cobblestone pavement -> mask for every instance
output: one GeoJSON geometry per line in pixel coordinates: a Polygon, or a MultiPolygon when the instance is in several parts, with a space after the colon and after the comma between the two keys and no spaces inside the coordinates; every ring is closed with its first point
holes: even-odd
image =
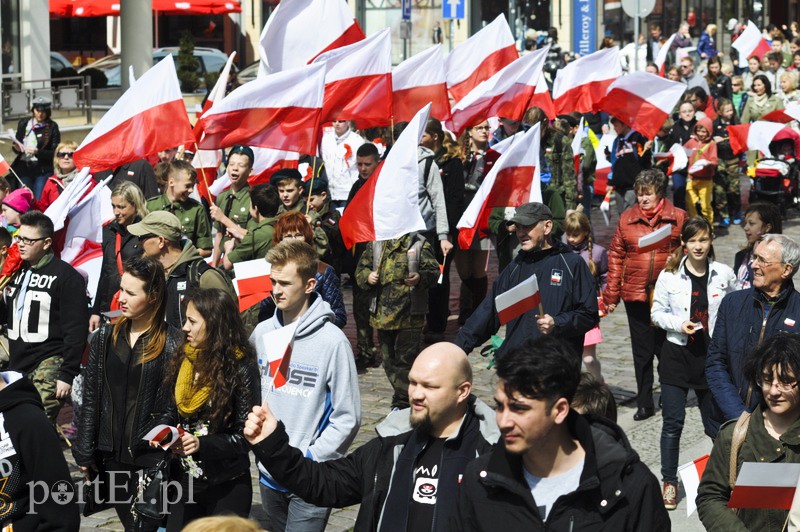
{"type": "MultiPolygon", "coordinates": [[[[619,311],[603,319],[601,325],[604,341],[598,348],[598,356],[602,363],[602,371],[618,402],[618,422],[627,434],[632,446],[639,454],[643,462],[660,478],[660,456],[659,445],[661,425],[660,412],[652,418],[641,422],[634,422],[632,416],[636,405],[632,402],[636,388],[630,348],[630,337],[624,312],[619,311]]],[[[390,411],[391,389],[381,367],[359,376],[362,401],[362,426],[352,448],[362,444],[375,436],[374,427],[390,411]]],[[[688,409],[681,447],[680,463],[685,463],[710,451],[711,442],[704,434],[696,401],[692,400],[688,409]]],[[[732,266],[734,255],[745,241],[743,231],[737,227],[718,230],[714,246],[718,260],[732,266]]],[[[488,402],[493,396],[493,372],[487,369],[487,362],[478,355],[477,350],[470,356],[475,374],[474,394],[488,402]]],[[[674,530],[689,531],[703,531],[697,515],[686,518],[686,502],[681,488],[679,507],[671,515],[674,530]]],[[[327,530],[336,532],[353,528],[358,506],[333,510],[327,530]]],[[[123,530],[113,511],[107,511],[83,520],[82,529],[105,530],[123,530]]],[[[595,231],[595,241],[607,247],[613,235],[618,217],[613,213],[610,227],[605,226],[596,208],[592,214],[595,231]]],[[[254,491],[252,516],[269,529],[268,518],[260,508],[256,468],[252,466],[254,491]]],[[[785,223],[784,233],[800,239],[800,223],[795,212],[791,212],[789,221],[785,223]]],[[[453,267],[452,278],[451,311],[458,312],[457,288],[459,281],[453,267]]],[[[453,338],[458,328],[455,316],[451,316],[447,334],[448,339],[453,338]]],[[[76,479],[79,475],[69,452],[64,451],[76,479]]],[[[346,330],[349,337],[354,338],[354,328],[351,319],[346,330]]],[[[352,302],[350,290],[344,290],[348,309],[352,302]]],[[[489,270],[497,269],[496,260],[493,255],[489,270]]]]}

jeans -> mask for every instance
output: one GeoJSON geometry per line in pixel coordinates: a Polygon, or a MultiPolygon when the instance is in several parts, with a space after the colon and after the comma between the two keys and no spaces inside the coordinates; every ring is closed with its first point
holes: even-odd
{"type": "Polygon", "coordinates": [[[263,508],[269,516],[272,523],[274,532],[321,532],[325,530],[331,509],[318,507],[305,502],[300,498],[290,493],[277,491],[260,484],[261,499],[263,508]]]}
{"type": "Polygon", "coordinates": [[[31,178],[27,177],[22,177],[23,182],[32,192],[37,200],[41,198],[42,192],[45,185],[49,177],[53,175],[53,172],[31,178]]]}
{"type": "MultiPolygon", "coordinates": [[[[661,473],[663,482],[678,482],[677,472],[679,457],[680,440],[684,424],[686,400],[689,389],[677,386],[661,383],[662,419],[663,417],[660,443],[661,451],[661,473]]],[[[695,390],[704,426],[707,426],[712,397],[708,390],[695,390]]]]}

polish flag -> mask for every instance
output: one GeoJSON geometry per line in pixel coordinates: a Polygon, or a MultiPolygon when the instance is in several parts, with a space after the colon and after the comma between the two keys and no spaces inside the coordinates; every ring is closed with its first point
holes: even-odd
{"type": "Polygon", "coordinates": [[[539,167],[539,156],[541,135],[540,125],[536,124],[526,132],[517,133],[508,144],[498,143],[493,149],[500,147],[502,153],[484,179],[471,202],[457,224],[459,231],[459,243],[463,250],[469,248],[477,233],[486,231],[492,209],[500,207],[517,207],[525,203],[542,201],[539,167]]]}
{"type": "Polygon", "coordinates": [[[497,310],[499,320],[501,325],[504,325],[527,312],[535,309],[540,306],[541,302],[537,278],[534,273],[529,278],[512,288],[495,297],[495,306],[497,310]]]}
{"type": "Polygon", "coordinates": [[[778,133],[785,127],[784,124],[772,122],[757,121],[750,124],[736,125],[728,126],[729,141],[734,154],[737,154],[749,150],[758,150],[768,156],[772,155],[769,149],[769,144],[778,133]]]}
{"type": "Polygon", "coordinates": [[[201,112],[197,117],[198,118],[209,109],[213,106],[214,102],[221,101],[226,95],[227,85],[228,79],[233,62],[236,55],[236,51],[233,51],[230,55],[217,80],[213,88],[209,93],[201,112]]]}
{"type": "MultiPolygon", "coordinates": [[[[254,155],[253,167],[250,175],[248,178],[248,183],[251,187],[261,183],[268,183],[271,176],[275,171],[285,168],[298,168],[298,163],[300,154],[295,152],[254,147],[253,149],[254,155]]],[[[231,186],[230,178],[226,172],[211,184],[210,183],[209,190],[215,196],[217,196],[223,191],[227,189],[231,186]]]]}
{"type": "Polygon", "coordinates": [[[544,76],[541,76],[537,82],[533,97],[530,102],[531,106],[536,106],[543,110],[548,119],[553,120],[556,118],[555,106],[544,76]]]}
{"type": "Polygon", "coordinates": [[[102,271],[103,256],[103,252],[101,243],[94,242],[83,239],[75,239],[67,243],[61,255],[61,259],[68,263],[83,276],[86,281],[86,290],[93,304],[102,271]],[[68,252],[68,256],[64,254],[68,252]]]}
{"type": "Polygon", "coordinates": [[[781,109],[771,112],[763,116],[758,120],[777,122],[785,124],[796,120],[800,120],[800,104],[796,103],[790,103],[785,109],[781,109]]]}
{"type": "Polygon", "coordinates": [[[638,243],[638,252],[643,253],[657,250],[669,242],[672,231],[672,227],[670,224],[666,224],[654,231],[639,238],[638,243]]]}
{"type": "MultiPolygon", "coordinates": [[[[324,124],[333,120],[356,120],[359,129],[391,125],[392,111],[391,36],[390,27],[385,29],[366,39],[322,54],[315,59],[313,64],[324,63],[326,68],[323,107],[320,122],[324,124]]],[[[299,150],[306,153],[316,152],[299,150]]]]}
{"type": "Polygon", "coordinates": [[[687,517],[692,515],[696,509],[696,504],[695,500],[698,492],[699,484],[708,461],[709,455],[707,454],[703,456],[679,467],[678,472],[682,481],[686,495],[687,517]]]}
{"type": "Polygon", "coordinates": [[[459,136],[463,130],[477,124],[491,116],[499,116],[514,120],[522,120],[524,113],[531,106],[537,83],[541,75],[549,48],[547,47],[521,57],[478,86],[452,108],[452,117],[448,124],[448,128],[459,136]]]}
{"type": "Polygon", "coordinates": [[[118,167],[126,163],[150,156],[160,151],[183,144],[194,144],[194,137],[180,89],[172,55],[168,55],[138,79],[97,123],[74,153],[74,161],[77,167],[90,167],[95,172],[118,167]]]}
{"type": "Polygon", "coordinates": [[[259,44],[261,63],[259,75],[278,72],[301,67],[311,62],[320,54],[364,39],[364,34],[354,17],[345,0],[282,0],[269,18],[261,34],[259,44]]]}
{"type": "Polygon", "coordinates": [[[735,485],[728,502],[728,508],[750,508],[790,510],[800,475],[800,464],[792,463],[772,463],[744,462],[737,476],[735,485]]]}
{"type": "Polygon", "coordinates": [[[0,176],[4,175],[9,172],[11,168],[9,164],[1,154],[0,157],[0,176]]]}
{"type": "Polygon", "coordinates": [[[682,97],[686,88],[685,84],[668,80],[646,72],[634,72],[619,78],[610,85],[605,96],[595,104],[595,111],[602,110],[612,115],[647,138],[653,138],[682,97]]]}
{"type": "Polygon", "coordinates": [[[407,122],[427,103],[432,102],[430,114],[440,120],[447,120],[450,115],[450,107],[444,71],[444,60],[441,50],[441,45],[437,44],[425,51],[421,52],[401,63],[392,71],[393,113],[394,122],[407,122]]]}
{"type": "Polygon", "coordinates": [[[573,154],[574,170],[576,175],[579,175],[581,170],[581,156],[585,154],[585,151],[582,146],[583,140],[587,136],[584,125],[584,118],[581,117],[575,136],[571,144],[573,154]]]}
{"type": "Polygon", "coordinates": [[[270,277],[271,269],[270,263],[261,258],[247,261],[239,262],[233,264],[235,277],[233,281],[234,287],[238,297],[239,307],[239,311],[242,312],[258,304],[269,296],[272,289],[272,285],[270,277]]]}
{"type": "Polygon", "coordinates": [[[595,170],[595,179],[594,186],[596,195],[607,195],[609,177],[611,173],[612,166],[610,161],[605,154],[606,147],[610,151],[612,148],[614,140],[616,136],[613,132],[607,133],[598,139],[596,135],[593,131],[589,130],[588,135],[592,142],[597,160],[597,164],[595,170]]]}
{"type": "Polygon", "coordinates": [[[192,166],[197,170],[197,191],[200,196],[205,198],[212,204],[214,200],[214,196],[209,191],[212,185],[218,177],[218,171],[222,161],[222,150],[198,150],[195,154],[192,160],[192,166]]]}
{"type": "Polygon", "coordinates": [[[619,56],[619,48],[615,47],[601,50],[571,62],[557,72],[553,87],[553,96],[556,113],[563,114],[575,111],[583,113],[592,112],[595,103],[599,101],[606,95],[608,87],[618,78],[622,76],[622,71],[619,56]]]}
{"type": "Polygon", "coordinates": [[[425,223],[421,216],[418,203],[419,177],[417,149],[428,119],[430,108],[429,104],[418,112],[403,131],[384,160],[380,164],[345,209],[339,224],[341,235],[347,248],[351,248],[355,243],[394,239],[415,231],[425,230],[425,223]]]}
{"type": "Polygon", "coordinates": [[[448,89],[456,102],[463,98],[483,81],[487,80],[519,57],[514,38],[504,15],[500,14],[494,21],[483,28],[452,51],[448,56],[445,63],[446,76],[448,89]]]}
{"type": "Polygon", "coordinates": [[[271,385],[273,391],[287,384],[289,365],[291,358],[293,342],[299,320],[280,328],[270,331],[259,338],[258,341],[262,342],[262,351],[266,356],[266,360],[262,359],[257,360],[260,367],[267,366],[269,374],[272,378],[271,385]]]}
{"type": "Polygon", "coordinates": [[[755,56],[760,59],[763,55],[771,51],[771,46],[762,36],[761,32],[758,28],[752,21],[748,21],[746,28],[733,42],[731,46],[738,51],[740,58],[749,58],[755,56]]]}
{"type": "Polygon", "coordinates": [[[666,71],[665,72],[666,61],[669,51],[676,34],[673,34],[660,48],[656,58],[655,63],[657,65],[659,74],[661,77],[665,77],[666,71]]]}
{"type": "Polygon", "coordinates": [[[325,69],[324,65],[310,65],[303,68],[280,72],[259,78],[239,87],[222,100],[214,104],[198,121],[196,131],[199,147],[206,149],[225,148],[237,144],[312,153],[316,150],[316,139],[323,99],[325,69]]]}
{"type": "Polygon", "coordinates": [[[669,175],[686,168],[688,164],[688,157],[686,151],[680,143],[674,143],[667,152],[654,153],[653,156],[656,160],[669,160],[669,165],[665,173],[669,175]]]}

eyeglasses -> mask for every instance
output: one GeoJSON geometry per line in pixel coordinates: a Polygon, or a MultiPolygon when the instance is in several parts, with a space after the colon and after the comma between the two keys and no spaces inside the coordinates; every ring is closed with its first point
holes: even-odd
{"type": "Polygon", "coordinates": [[[145,240],[157,237],[157,235],[153,234],[146,234],[138,237],[138,238],[140,242],[144,242],[145,240]]]}
{"type": "Polygon", "coordinates": [[[681,65],[680,68],[684,69],[688,69],[694,67],[691,65],[681,65]]]}
{"type": "Polygon", "coordinates": [[[57,154],[56,154],[58,158],[73,158],[73,153],[75,152],[57,152],[57,154]]]}
{"type": "Polygon", "coordinates": [[[283,238],[286,239],[290,239],[305,240],[305,236],[303,234],[299,233],[294,233],[292,234],[285,234],[283,238]]]}
{"type": "Polygon", "coordinates": [[[752,260],[752,264],[759,264],[763,266],[767,266],[773,264],[783,264],[783,261],[767,261],[762,257],[758,255],[753,255],[752,260]]]}
{"type": "Polygon", "coordinates": [[[477,126],[472,128],[472,129],[479,130],[483,130],[487,131],[491,129],[490,126],[486,125],[488,126],[477,126]]]}
{"type": "Polygon", "coordinates": [[[37,242],[45,240],[45,239],[49,237],[29,238],[18,236],[17,238],[19,243],[26,245],[32,245],[37,242]]]}
{"type": "Polygon", "coordinates": [[[790,392],[797,388],[798,384],[796,381],[791,383],[786,383],[778,379],[774,379],[772,374],[764,374],[757,380],[757,384],[763,388],[770,388],[774,386],[781,392],[790,392]]]}

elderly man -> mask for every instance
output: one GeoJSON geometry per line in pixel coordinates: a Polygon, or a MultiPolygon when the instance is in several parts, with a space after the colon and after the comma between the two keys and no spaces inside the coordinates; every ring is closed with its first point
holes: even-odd
{"type": "Polygon", "coordinates": [[[699,87],[703,89],[707,95],[711,92],[705,77],[704,77],[695,72],[695,66],[694,61],[691,56],[686,56],[680,59],[680,64],[681,74],[685,83],[687,84],[687,88],[699,87]]]}
{"type": "Polygon", "coordinates": [[[755,245],[752,256],[753,279],[751,288],[731,293],[726,296],[719,307],[715,329],[706,360],[706,376],[714,401],[714,411],[706,432],[711,438],[715,437],[721,424],[728,420],[736,419],[746,410],[752,410],[758,403],[760,396],[757,389],[751,391],[742,371],[747,357],[764,339],[780,333],[800,333],[800,294],[795,290],[792,279],[800,264],[800,246],[786,235],[766,234],[755,245]]]}
{"type": "Polygon", "coordinates": [[[409,374],[411,409],[392,412],[377,428],[378,436],[343,458],[325,462],[315,462],[290,445],[283,422],[277,420],[266,405],[254,407],[245,425],[244,434],[253,447],[257,460],[266,466],[274,477],[293,493],[316,505],[340,507],[361,503],[354,530],[446,530],[456,502],[459,484],[468,463],[478,455],[489,451],[499,435],[492,410],[471,394],[472,371],[464,352],[450,343],[437,343],[423,350],[416,359],[409,374]]]}

